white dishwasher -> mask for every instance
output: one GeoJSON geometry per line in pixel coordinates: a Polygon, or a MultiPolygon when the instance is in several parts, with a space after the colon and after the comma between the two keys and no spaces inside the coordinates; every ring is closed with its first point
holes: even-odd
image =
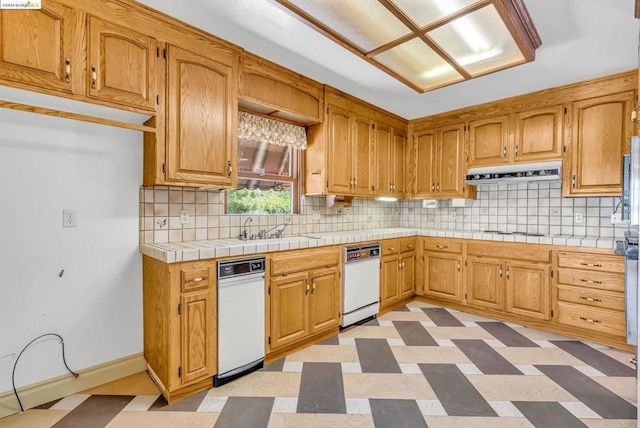
{"type": "Polygon", "coordinates": [[[218,293],[217,297],[218,305],[218,374],[214,376],[214,386],[220,386],[237,378],[263,367],[265,352],[265,257],[253,257],[251,258],[230,260],[218,262],[218,293]]]}
{"type": "Polygon", "coordinates": [[[379,309],[380,285],[380,247],[378,243],[344,247],[343,283],[343,316],[341,326],[343,328],[362,320],[376,315],[379,309]]]}

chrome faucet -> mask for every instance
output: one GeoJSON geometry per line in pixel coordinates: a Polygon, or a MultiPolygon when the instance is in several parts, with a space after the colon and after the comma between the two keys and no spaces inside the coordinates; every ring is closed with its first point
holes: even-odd
{"type": "Polygon", "coordinates": [[[251,222],[253,221],[252,217],[248,217],[243,224],[243,229],[240,234],[239,239],[243,240],[247,240],[247,225],[246,227],[247,222],[251,222]]]}
{"type": "Polygon", "coordinates": [[[290,216],[285,222],[278,224],[271,228],[267,230],[266,231],[261,231],[261,237],[263,240],[262,236],[266,237],[269,232],[275,229],[277,229],[275,233],[271,235],[271,237],[280,238],[284,237],[283,236],[284,231],[288,225],[291,220],[290,216]],[[278,228],[282,226],[282,229],[278,229],[278,228]]]}

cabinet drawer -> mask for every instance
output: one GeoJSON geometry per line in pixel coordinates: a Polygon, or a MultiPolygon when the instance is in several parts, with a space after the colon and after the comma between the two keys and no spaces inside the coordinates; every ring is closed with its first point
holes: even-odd
{"type": "Polygon", "coordinates": [[[340,254],[338,249],[322,250],[302,250],[290,252],[282,254],[276,254],[271,257],[270,266],[270,275],[274,276],[296,272],[305,271],[316,268],[323,267],[334,266],[339,264],[340,254]]]}
{"type": "Polygon", "coordinates": [[[462,253],[462,244],[461,242],[449,239],[435,238],[423,238],[422,246],[424,251],[434,251],[443,252],[462,253]]]}
{"type": "Polygon", "coordinates": [[[603,309],[599,309],[584,305],[576,305],[568,303],[558,302],[558,322],[565,325],[577,327],[590,331],[620,336],[625,336],[625,319],[624,312],[614,311],[603,309]]]}
{"type": "Polygon", "coordinates": [[[573,287],[560,285],[558,288],[558,299],[563,302],[585,305],[596,307],[621,311],[625,311],[625,305],[624,294],[610,292],[580,287],[573,287]]]}
{"type": "Polygon", "coordinates": [[[404,238],[400,239],[400,251],[403,252],[413,251],[416,250],[416,239],[414,238],[404,238]]]}
{"type": "Polygon", "coordinates": [[[561,267],[558,271],[558,283],[561,284],[572,285],[592,288],[600,290],[606,290],[620,292],[624,292],[624,276],[618,274],[602,273],[591,271],[572,269],[562,269],[561,267]]]}
{"type": "Polygon", "coordinates": [[[210,272],[208,268],[196,268],[194,269],[185,269],[181,271],[181,291],[184,292],[189,292],[189,291],[207,288],[210,284],[210,272]]]}
{"type": "Polygon", "coordinates": [[[467,244],[467,253],[473,255],[497,258],[501,258],[522,260],[542,262],[551,262],[551,250],[538,245],[511,243],[472,242],[467,244]]]}
{"type": "Polygon", "coordinates": [[[622,256],[595,254],[560,252],[558,254],[558,267],[565,267],[596,271],[618,273],[624,273],[624,257],[622,256]]]}
{"type": "Polygon", "coordinates": [[[396,239],[388,239],[380,242],[381,246],[381,250],[382,256],[390,255],[393,254],[397,254],[400,248],[400,240],[396,239]]]}

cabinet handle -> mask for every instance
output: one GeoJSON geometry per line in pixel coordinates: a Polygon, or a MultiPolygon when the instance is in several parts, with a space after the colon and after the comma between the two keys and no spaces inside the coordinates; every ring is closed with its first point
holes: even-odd
{"type": "Polygon", "coordinates": [[[228,172],[227,177],[230,178],[232,174],[233,170],[233,168],[231,162],[232,161],[228,161],[227,166],[228,164],[228,172]]]}
{"type": "Polygon", "coordinates": [[[591,318],[580,317],[581,320],[592,323],[601,323],[601,321],[599,320],[589,319],[591,318]]]}
{"type": "Polygon", "coordinates": [[[593,302],[602,302],[602,300],[597,298],[593,298],[582,296],[580,296],[580,299],[593,302]]]}
{"type": "Polygon", "coordinates": [[[310,290],[310,287],[307,279],[305,279],[306,288],[305,295],[308,295],[310,290]]]}
{"type": "Polygon", "coordinates": [[[460,262],[457,262],[457,270],[459,273],[461,269],[460,262]]]}
{"type": "Polygon", "coordinates": [[[408,247],[409,249],[413,249],[415,247],[411,244],[409,244],[408,247]]]}
{"type": "Polygon", "coordinates": [[[592,280],[580,279],[581,282],[586,283],[598,284],[602,284],[602,281],[592,280]]]}
{"type": "Polygon", "coordinates": [[[506,157],[507,155],[507,148],[505,145],[503,148],[503,157],[506,157]]]}
{"type": "Polygon", "coordinates": [[[393,252],[394,250],[395,252],[395,248],[393,247],[389,247],[388,250],[393,252]]]}
{"type": "Polygon", "coordinates": [[[315,292],[316,288],[316,284],[315,279],[312,279],[312,289],[311,293],[313,294],[315,292]]]}
{"type": "Polygon", "coordinates": [[[506,275],[507,279],[510,279],[510,267],[507,267],[506,271],[506,275]]]}
{"type": "Polygon", "coordinates": [[[499,276],[502,277],[503,275],[503,269],[504,268],[500,267],[499,272],[499,276]]]}
{"type": "Polygon", "coordinates": [[[436,191],[440,192],[440,185],[438,182],[436,185],[436,191]]]}
{"type": "Polygon", "coordinates": [[[592,264],[584,262],[581,262],[580,265],[583,266],[598,267],[602,267],[602,264],[592,264]]]}
{"type": "Polygon", "coordinates": [[[207,275],[202,277],[198,277],[191,279],[185,281],[185,283],[189,283],[194,282],[196,283],[201,282],[208,279],[207,275]]]}
{"type": "Polygon", "coordinates": [[[435,184],[432,184],[431,186],[431,190],[432,192],[435,191],[435,184]]]}
{"type": "Polygon", "coordinates": [[[355,176],[353,179],[353,187],[356,188],[357,186],[357,179],[355,176]]]}
{"type": "Polygon", "coordinates": [[[449,247],[446,245],[436,245],[436,248],[441,249],[445,249],[449,247]]]}
{"type": "Polygon", "coordinates": [[[576,176],[575,173],[572,177],[572,188],[576,189],[576,176]]]}
{"type": "Polygon", "coordinates": [[[92,64],[91,69],[92,73],[91,74],[92,78],[91,87],[92,89],[96,89],[97,75],[96,68],[92,64]]]}
{"type": "Polygon", "coordinates": [[[515,147],[515,156],[518,157],[519,155],[519,148],[517,144],[515,147]]]}
{"type": "Polygon", "coordinates": [[[70,82],[71,70],[71,62],[70,58],[65,58],[65,74],[64,81],[65,83],[69,83],[70,82]]]}

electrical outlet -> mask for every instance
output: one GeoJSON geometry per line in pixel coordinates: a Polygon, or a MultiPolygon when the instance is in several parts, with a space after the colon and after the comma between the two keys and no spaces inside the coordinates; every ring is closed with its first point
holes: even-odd
{"type": "Polygon", "coordinates": [[[584,217],[583,213],[575,213],[574,216],[574,223],[576,224],[580,224],[584,223],[584,217]]]}
{"type": "Polygon", "coordinates": [[[451,211],[449,214],[450,219],[456,219],[457,216],[457,212],[455,211],[451,211]]]}
{"type": "Polygon", "coordinates": [[[628,223],[628,221],[623,221],[621,218],[621,213],[614,213],[612,214],[611,215],[611,224],[619,224],[628,223]]]}
{"type": "Polygon", "coordinates": [[[561,212],[561,209],[557,207],[553,208],[550,208],[550,215],[553,216],[560,216],[561,212]]]}
{"type": "Polygon", "coordinates": [[[312,213],[312,220],[317,221],[321,220],[321,215],[319,211],[314,210],[312,213]]]}
{"type": "Polygon", "coordinates": [[[180,210],[180,222],[181,224],[185,224],[189,223],[190,219],[190,215],[188,211],[189,210],[180,210]]]}
{"type": "Polygon", "coordinates": [[[489,211],[489,209],[487,208],[481,208],[480,210],[480,214],[483,215],[488,215],[489,211]]]}
{"type": "Polygon", "coordinates": [[[75,210],[70,209],[67,209],[63,210],[63,227],[77,227],[78,223],[77,211],[75,210]]]}

